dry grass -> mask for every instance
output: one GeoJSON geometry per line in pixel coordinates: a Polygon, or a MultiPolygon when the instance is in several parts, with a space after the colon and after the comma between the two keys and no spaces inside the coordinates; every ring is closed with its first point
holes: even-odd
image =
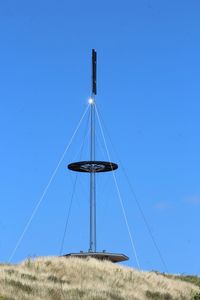
{"type": "Polygon", "coordinates": [[[179,300],[200,299],[197,294],[200,293],[200,288],[194,284],[180,280],[176,277],[163,276],[154,272],[141,272],[105,261],[101,262],[94,259],[62,258],[49,257],[45,258],[38,258],[34,260],[29,259],[18,265],[0,265],[0,300],[26,299],[43,300],[47,299],[52,300],[77,300],[81,299],[86,300],[143,300],[147,299],[164,300],[179,300]]]}

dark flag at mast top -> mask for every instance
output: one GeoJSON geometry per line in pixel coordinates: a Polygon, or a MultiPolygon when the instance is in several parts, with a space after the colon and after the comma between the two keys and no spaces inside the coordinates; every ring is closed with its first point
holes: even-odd
{"type": "Polygon", "coordinates": [[[69,170],[78,172],[89,173],[90,177],[90,244],[89,251],[85,252],[81,251],[80,253],[70,253],[63,256],[69,257],[69,256],[86,258],[84,257],[93,257],[97,259],[104,260],[109,260],[113,262],[118,262],[128,260],[127,256],[123,254],[106,252],[107,251],[97,252],[96,249],[96,182],[95,177],[97,173],[102,172],[107,172],[116,170],[118,167],[118,165],[109,161],[109,162],[97,160],[95,158],[95,106],[96,104],[94,99],[97,92],[97,84],[96,80],[97,74],[96,70],[97,64],[97,55],[96,51],[92,48],[92,93],[90,101],[91,109],[91,126],[90,133],[91,131],[90,154],[90,160],[86,161],[82,161],[71,163],[67,166],[69,170]]]}
{"type": "Polygon", "coordinates": [[[96,80],[97,76],[96,68],[97,60],[97,55],[95,50],[93,48],[92,53],[92,92],[95,96],[97,93],[97,78],[96,80]]]}

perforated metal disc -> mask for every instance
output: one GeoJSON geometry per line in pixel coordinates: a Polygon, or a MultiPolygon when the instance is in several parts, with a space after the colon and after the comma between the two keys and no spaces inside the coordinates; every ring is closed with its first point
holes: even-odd
{"type": "Polygon", "coordinates": [[[70,170],[80,172],[86,172],[90,173],[103,172],[113,171],[117,169],[118,167],[118,165],[114,163],[110,162],[100,161],[79,161],[81,162],[77,162],[69,164],[68,167],[70,170]]]}

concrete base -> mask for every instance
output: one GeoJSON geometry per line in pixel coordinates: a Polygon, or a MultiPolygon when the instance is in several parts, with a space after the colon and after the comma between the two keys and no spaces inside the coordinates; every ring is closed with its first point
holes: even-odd
{"type": "Polygon", "coordinates": [[[86,258],[90,257],[101,260],[106,260],[110,261],[114,263],[125,261],[129,259],[126,255],[122,254],[115,253],[101,252],[82,252],[82,251],[78,253],[71,253],[63,255],[65,257],[75,257],[86,258]]]}

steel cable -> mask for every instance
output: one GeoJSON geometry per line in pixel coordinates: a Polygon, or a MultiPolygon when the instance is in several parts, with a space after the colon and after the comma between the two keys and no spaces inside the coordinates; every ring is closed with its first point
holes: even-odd
{"type": "Polygon", "coordinates": [[[48,182],[42,194],[33,211],[28,221],[25,226],[23,231],[18,240],[9,258],[8,262],[11,262],[25,235],[31,223],[41,204],[43,200],[46,195],[49,188],[53,180],[54,179],[61,164],[76,134],[79,129],[82,122],[88,110],[89,106],[90,105],[88,105],[85,110],[71,138],[61,157],[48,182]]]}

